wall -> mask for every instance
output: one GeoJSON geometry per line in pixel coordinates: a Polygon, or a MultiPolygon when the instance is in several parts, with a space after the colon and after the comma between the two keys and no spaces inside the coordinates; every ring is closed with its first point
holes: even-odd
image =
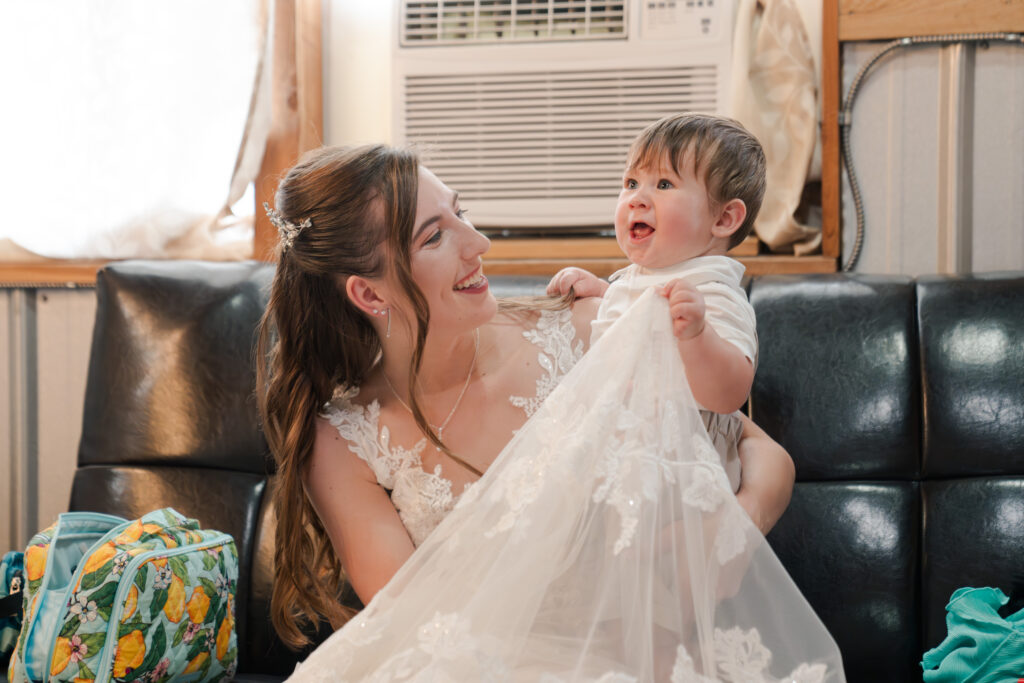
{"type": "MultiPolygon", "coordinates": [[[[944,202],[950,198],[944,178],[941,150],[947,139],[939,133],[953,103],[943,97],[943,78],[948,66],[950,48],[914,47],[887,55],[867,76],[854,103],[852,138],[854,164],[865,202],[866,228],[862,254],[856,268],[858,272],[918,274],[955,271],[942,257],[944,247],[940,227],[944,202]]],[[[975,272],[1024,268],[1024,48],[995,42],[990,47],[974,50],[972,69],[968,61],[966,97],[958,103],[964,127],[959,140],[966,154],[960,169],[962,173],[966,268],[975,272]]],[[[853,43],[845,45],[843,61],[844,98],[857,71],[878,51],[880,43],[853,43]]],[[[854,203],[844,174],[843,215],[844,263],[853,244],[855,220],[854,203]]]]}
{"type": "Polygon", "coordinates": [[[0,435],[0,478],[5,488],[0,500],[0,551],[23,547],[35,531],[46,526],[67,508],[81,431],[84,395],[95,308],[95,292],[91,289],[42,289],[0,289],[0,435]]]}
{"type": "Polygon", "coordinates": [[[326,144],[350,144],[392,141],[391,118],[392,84],[391,76],[393,25],[397,18],[395,1],[380,0],[356,2],[352,0],[326,0],[324,15],[324,78],[324,138],[326,144]]]}

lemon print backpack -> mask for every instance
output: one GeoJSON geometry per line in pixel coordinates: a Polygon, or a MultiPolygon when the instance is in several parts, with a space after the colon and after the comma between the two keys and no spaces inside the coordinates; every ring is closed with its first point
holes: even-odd
{"type": "Polygon", "coordinates": [[[24,610],[22,626],[8,670],[9,683],[43,682],[94,683],[145,680],[150,682],[230,680],[236,668],[237,652],[234,611],[238,568],[237,548],[228,533],[200,529],[198,522],[166,507],[132,521],[106,514],[82,512],[62,514],[56,523],[33,537],[24,555],[24,610]]]}

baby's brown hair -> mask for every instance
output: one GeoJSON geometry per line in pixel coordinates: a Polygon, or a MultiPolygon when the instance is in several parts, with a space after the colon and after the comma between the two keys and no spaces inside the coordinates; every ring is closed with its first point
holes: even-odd
{"type": "Polygon", "coordinates": [[[746,217],[741,225],[730,237],[728,248],[733,248],[744,240],[751,232],[763,200],[766,186],[766,162],[763,150],[758,140],[737,121],[726,117],[697,113],[682,113],[662,118],[644,129],[631,145],[626,169],[654,167],[667,157],[672,168],[677,174],[692,153],[695,176],[703,178],[712,208],[718,208],[733,199],[741,199],[746,207],[746,217]]]}

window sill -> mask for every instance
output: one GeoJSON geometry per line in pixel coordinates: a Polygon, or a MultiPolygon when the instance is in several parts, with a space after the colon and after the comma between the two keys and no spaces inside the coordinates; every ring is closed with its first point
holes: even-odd
{"type": "Polygon", "coordinates": [[[40,260],[32,261],[0,262],[0,288],[65,288],[94,287],[97,271],[109,262],[102,260],[40,260]]]}

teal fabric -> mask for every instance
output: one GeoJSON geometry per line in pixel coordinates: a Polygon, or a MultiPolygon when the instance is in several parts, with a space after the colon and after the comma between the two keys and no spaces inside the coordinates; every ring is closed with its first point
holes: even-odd
{"type": "Polygon", "coordinates": [[[1007,596],[997,588],[967,588],[954,591],[947,608],[947,637],[939,646],[925,653],[922,662],[924,683],[988,683],[1016,681],[1024,675],[1024,609],[1004,619],[997,610],[1008,602],[1007,596]]]}

